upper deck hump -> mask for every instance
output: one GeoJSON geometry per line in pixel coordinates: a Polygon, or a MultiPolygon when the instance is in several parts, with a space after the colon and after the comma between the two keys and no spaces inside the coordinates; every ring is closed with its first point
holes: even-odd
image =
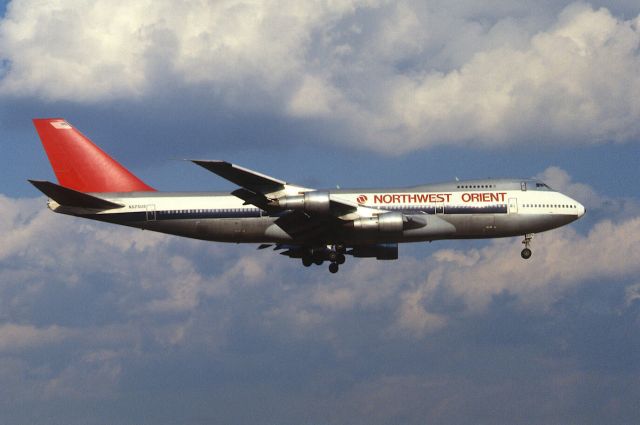
{"type": "Polygon", "coordinates": [[[330,190],[333,193],[353,193],[355,192],[364,194],[369,193],[387,192],[400,193],[429,192],[460,192],[500,190],[504,191],[521,190],[551,190],[548,186],[539,180],[529,179],[475,179],[473,180],[465,180],[435,183],[407,187],[395,188],[363,188],[330,190]]]}
{"type": "MultiPolygon", "coordinates": [[[[332,193],[336,194],[347,193],[357,193],[361,194],[385,192],[402,193],[427,192],[455,192],[486,191],[499,190],[503,191],[516,190],[527,190],[548,191],[552,190],[549,186],[539,180],[531,179],[476,179],[472,180],[465,180],[434,183],[405,187],[395,188],[394,187],[328,189],[332,193]]],[[[140,197],[151,198],[168,198],[232,196],[231,192],[217,191],[215,192],[118,192],[108,193],[109,197],[114,197],[123,199],[140,197]]],[[[98,195],[103,196],[107,194],[102,193],[98,195]]]]}

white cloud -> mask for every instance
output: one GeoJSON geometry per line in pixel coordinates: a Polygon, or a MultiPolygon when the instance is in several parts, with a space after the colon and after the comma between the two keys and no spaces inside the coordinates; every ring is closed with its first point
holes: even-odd
{"type": "Polygon", "coordinates": [[[10,323],[0,325],[0,353],[5,352],[18,352],[25,349],[36,348],[40,348],[45,345],[60,343],[71,337],[77,332],[54,325],[43,328],[38,328],[31,325],[22,325],[10,323]]]}
{"type": "Polygon", "coordinates": [[[341,100],[338,91],[321,79],[306,75],[300,87],[294,94],[287,106],[288,111],[292,116],[307,117],[321,117],[330,115],[337,105],[341,100]]]}
{"type": "MultiPolygon", "coordinates": [[[[530,262],[519,259],[520,241],[516,239],[496,240],[481,249],[441,249],[425,260],[404,255],[398,262],[380,262],[369,260],[352,260],[337,277],[326,273],[303,269],[304,276],[289,277],[290,269],[300,266],[270,252],[238,249],[227,245],[211,244],[57,215],[46,210],[42,200],[16,200],[0,197],[0,211],[5,219],[0,226],[1,237],[5,242],[0,250],[0,260],[4,265],[0,277],[7,284],[0,292],[0,301],[5,319],[16,320],[12,315],[46,294],[51,285],[73,291],[89,284],[99,287],[90,276],[100,276],[109,286],[109,302],[124,321],[141,319],[149,315],[183,315],[179,321],[167,323],[157,330],[157,340],[170,345],[187,343],[198,327],[191,316],[213,300],[232,299],[244,291],[275,291],[277,300],[262,311],[267,327],[298,329],[303,337],[308,330],[334,326],[337,320],[356,311],[370,311],[382,308],[392,313],[382,332],[400,332],[418,336],[446,327],[448,316],[430,303],[435,294],[462,302],[469,314],[483,313],[494,296],[506,291],[515,295],[523,307],[542,309],[585,281],[601,278],[625,278],[639,272],[640,221],[636,213],[626,220],[598,222],[585,236],[568,227],[538,235],[533,243],[534,255],[530,262]],[[309,280],[301,286],[296,279],[309,280]]],[[[591,187],[573,181],[564,170],[551,166],[540,175],[557,188],[581,199],[600,197],[591,187]]],[[[222,327],[233,314],[221,309],[219,319],[222,327]]],[[[217,330],[217,340],[224,339],[224,330],[217,330]]]]}
{"type": "Polygon", "coordinates": [[[500,252],[509,251],[517,253],[518,243],[508,241],[498,242],[478,251],[472,251],[468,256],[476,256],[477,260],[464,267],[457,263],[452,263],[442,257],[438,258],[439,267],[444,268],[444,276],[435,283],[444,284],[454,294],[461,297],[471,311],[484,310],[493,297],[505,291],[516,295],[522,304],[535,308],[545,308],[572,289],[584,282],[599,280],[605,282],[609,278],[621,278],[633,276],[640,271],[640,255],[637,250],[640,245],[640,217],[617,223],[605,221],[597,223],[586,236],[579,235],[572,228],[565,228],[539,235],[534,241],[534,257],[529,261],[521,261],[515,254],[507,258],[501,257],[500,252]]]}
{"type": "MultiPolygon", "coordinates": [[[[342,314],[361,310],[374,311],[381,309],[395,312],[380,332],[388,337],[400,334],[413,338],[419,338],[446,327],[452,315],[459,316],[480,315],[486,312],[494,298],[506,292],[514,296],[516,305],[523,309],[543,313],[554,303],[585,283],[600,281],[604,284],[613,279],[629,279],[640,273],[640,218],[634,218],[618,222],[602,221],[596,224],[587,235],[580,235],[570,227],[536,235],[533,242],[534,256],[526,262],[519,257],[521,242],[516,238],[495,240],[480,249],[441,249],[432,254],[431,258],[421,259],[403,257],[391,264],[361,260],[340,274],[346,274],[345,280],[324,283],[310,291],[285,292],[282,304],[268,312],[269,326],[295,330],[302,339],[318,331],[328,338],[343,318],[342,314]],[[440,304],[443,300],[452,305],[462,305],[449,314],[440,304]],[[359,272],[368,269],[370,273],[359,272]]],[[[628,299],[632,299],[635,292],[629,290],[628,299]]]]}
{"type": "MultiPolygon", "coordinates": [[[[434,252],[430,258],[420,259],[403,256],[395,263],[359,261],[353,267],[342,272],[347,274],[346,281],[329,282],[315,288],[311,297],[305,292],[291,294],[286,302],[287,308],[272,311],[269,317],[280,316],[286,323],[278,322],[278,326],[290,325],[304,336],[313,329],[319,330],[334,328],[341,313],[357,310],[391,309],[395,314],[381,332],[389,338],[399,334],[414,338],[420,338],[446,327],[451,317],[439,304],[443,301],[457,306],[454,315],[480,315],[486,312],[495,297],[508,293],[515,297],[515,303],[520,308],[537,312],[544,312],[557,301],[586,283],[601,282],[605,284],[612,280],[628,280],[640,273],[640,223],[636,207],[630,217],[615,221],[605,220],[597,222],[586,235],[579,234],[570,226],[536,235],[533,242],[534,256],[528,261],[522,260],[518,254],[522,247],[520,238],[498,239],[481,248],[467,249],[442,249],[434,252]]],[[[572,181],[567,172],[557,167],[550,167],[539,175],[560,191],[585,200],[590,205],[599,205],[596,200],[603,198],[591,186],[572,181]]],[[[627,291],[626,298],[629,304],[637,292],[632,285],[627,291]]]]}
{"type": "Polygon", "coordinates": [[[595,9],[584,3],[573,3],[558,13],[559,5],[551,2],[538,9],[524,4],[479,5],[459,1],[454,7],[444,3],[355,1],[335,2],[185,2],[177,9],[173,2],[66,1],[39,4],[29,0],[11,3],[0,25],[0,55],[5,67],[0,86],[1,95],[87,103],[147,99],[158,93],[180,92],[187,88],[196,89],[203,102],[226,110],[259,111],[295,119],[318,119],[346,132],[347,143],[387,152],[397,153],[442,144],[497,146],[525,143],[547,144],[566,143],[590,145],[609,141],[630,142],[640,138],[640,19],[615,18],[607,8],[595,9]]]}
{"type": "Polygon", "coordinates": [[[428,144],[465,142],[491,146],[521,142],[542,144],[564,142],[591,144],[607,141],[628,141],[639,134],[638,72],[640,64],[637,48],[640,38],[640,32],[636,22],[616,20],[606,9],[595,10],[583,5],[573,5],[565,10],[553,27],[539,32],[532,37],[525,48],[502,47],[479,51],[464,65],[447,73],[428,73],[421,77],[403,79],[395,93],[394,112],[404,125],[407,137],[407,148],[428,144]]]}
{"type": "MultiPolygon", "coordinates": [[[[510,307],[536,318],[553,316],[553,307],[572,297],[585,285],[615,285],[620,304],[612,307],[616,318],[633,315],[637,307],[640,240],[640,220],[638,210],[631,219],[597,222],[587,234],[580,234],[569,227],[536,236],[532,260],[519,259],[520,242],[517,238],[492,241],[472,250],[461,240],[454,249],[438,249],[426,256],[403,255],[395,262],[350,259],[337,276],[315,266],[309,269],[269,251],[183,239],[57,215],[45,209],[44,199],[18,200],[0,196],[0,238],[5,241],[0,251],[0,404],[6,406],[27,402],[61,403],[124,399],[147,385],[158,391],[158,382],[185,387],[185,398],[202,377],[180,377],[178,372],[158,379],[167,369],[181,372],[203,366],[203,374],[233,374],[240,368],[253,379],[248,386],[270,386],[276,384],[255,371],[279,366],[292,382],[333,394],[337,384],[347,402],[323,399],[333,409],[361,409],[364,415],[391,393],[409,394],[414,389],[452,388],[435,376],[421,376],[424,361],[470,365],[468,358],[450,360],[447,342],[455,343],[454,351],[474,358],[479,347],[467,341],[468,323],[504,326],[490,317],[494,298],[509,293],[510,307]],[[342,374],[356,364],[357,374],[332,377],[331,373],[342,374]]],[[[574,182],[563,169],[549,168],[541,174],[564,190],[595,194],[593,188],[574,182]]],[[[424,405],[424,396],[417,396],[404,406],[415,415],[424,405]]],[[[222,380],[206,387],[222,391],[229,381],[222,380]]],[[[431,407],[448,413],[448,400],[431,407]]],[[[495,362],[493,347],[489,348],[488,363],[495,362]]],[[[290,392],[282,397],[299,397],[290,392]]],[[[398,415],[390,410],[389,419],[398,415]]]]}
{"type": "Polygon", "coordinates": [[[398,317],[396,322],[390,329],[390,331],[399,331],[418,338],[423,336],[426,333],[435,331],[440,329],[446,325],[446,316],[428,312],[423,304],[424,298],[429,294],[425,294],[423,288],[418,288],[417,290],[404,293],[401,297],[401,302],[398,311],[398,317]]]}
{"type": "Polygon", "coordinates": [[[625,293],[625,301],[627,305],[628,306],[639,300],[640,300],[640,283],[633,285],[627,287],[625,293]]]}
{"type": "Polygon", "coordinates": [[[77,362],[48,379],[41,387],[41,397],[45,400],[69,400],[98,399],[112,397],[122,375],[122,367],[118,359],[114,357],[113,353],[109,354],[104,353],[90,353],[84,356],[77,362]]]}
{"type": "Polygon", "coordinates": [[[240,94],[249,94],[241,87],[247,85],[267,96],[289,83],[286,79],[298,75],[313,31],[353,12],[358,2],[265,3],[248,1],[184,2],[178,7],[171,1],[145,2],[64,0],[55,4],[25,1],[11,3],[0,28],[0,44],[4,59],[12,63],[0,87],[5,94],[43,96],[48,99],[88,102],[120,98],[134,98],[159,89],[170,81],[181,84],[211,84],[218,90],[230,93],[229,101],[243,103],[247,100],[236,98],[240,94]]]}

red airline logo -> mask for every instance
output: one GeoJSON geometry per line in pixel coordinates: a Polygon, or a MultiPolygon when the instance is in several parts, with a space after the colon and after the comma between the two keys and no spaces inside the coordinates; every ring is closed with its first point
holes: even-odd
{"type": "Polygon", "coordinates": [[[366,195],[359,195],[356,200],[358,204],[363,204],[367,202],[368,198],[366,195]]]}

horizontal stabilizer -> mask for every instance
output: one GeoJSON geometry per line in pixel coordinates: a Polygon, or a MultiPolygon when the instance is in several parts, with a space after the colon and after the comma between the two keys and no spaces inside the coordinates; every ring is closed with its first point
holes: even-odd
{"type": "Polygon", "coordinates": [[[241,187],[248,189],[256,193],[265,194],[275,192],[283,189],[286,184],[284,181],[256,172],[225,161],[213,160],[190,160],[194,163],[236,184],[241,187]]]}
{"type": "Polygon", "coordinates": [[[88,194],[71,189],[46,181],[29,180],[34,186],[50,198],[63,206],[86,208],[88,209],[105,210],[119,208],[123,207],[123,205],[108,201],[88,194]]]}

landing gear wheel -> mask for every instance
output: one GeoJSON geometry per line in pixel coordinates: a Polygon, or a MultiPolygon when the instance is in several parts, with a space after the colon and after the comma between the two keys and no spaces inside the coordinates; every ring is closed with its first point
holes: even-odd
{"type": "Polygon", "coordinates": [[[338,272],[339,268],[338,264],[334,262],[329,265],[329,271],[334,274],[338,272]]]}
{"type": "Polygon", "coordinates": [[[338,257],[338,253],[335,251],[330,251],[327,256],[329,261],[333,263],[334,262],[336,262],[338,257]]]}
{"type": "Polygon", "coordinates": [[[522,242],[525,246],[525,247],[521,252],[521,257],[524,259],[528,259],[531,257],[532,253],[530,246],[531,241],[533,238],[534,234],[526,234],[524,235],[524,239],[522,242]]]}
{"type": "Polygon", "coordinates": [[[317,265],[322,265],[324,261],[320,259],[318,260],[314,260],[314,263],[317,265]]]}
{"type": "Polygon", "coordinates": [[[345,263],[346,259],[344,255],[340,253],[340,254],[337,255],[336,263],[340,265],[345,263]]]}
{"type": "Polygon", "coordinates": [[[302,257],[302,262],[303,266],[308,267],[313,263],[313,260],[311,258],[307,257],[302,257]]]}

